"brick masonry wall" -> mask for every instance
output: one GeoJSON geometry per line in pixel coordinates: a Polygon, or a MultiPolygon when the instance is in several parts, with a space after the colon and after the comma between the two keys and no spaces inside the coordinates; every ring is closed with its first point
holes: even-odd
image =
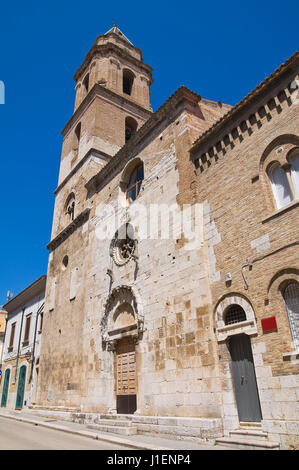
{"type": "MultiPolygon", "coordinates": [[[[209,266],[214,314],[220,301],[231,293],[247,298],[253,308],[258,332],[251,337],[251,341],[263,418],[263,426],[275,440],[279,440],[284,448],[298,447],[298,431],[299,409],[298,405],[299,381],[298,371],[299,361],[290,361],[286,353],[291,353],[294,348],[285,306],[280,288],[286,280],[299,279],[298,250],[298,205],[295,201],[287,210],[276,211],[263,160],[272,151],[272,159],[283,158],[290,149],[298,146],[298,106],[289,97],[287,82],[281,82],[253,107],[244,111],[238,122],[230,122],[227,129],[222,129],[222,137],[227,132],[223,141],[218,134],[207,143],[214,152],[207,152],[205,162],[201,159],[196,163],[200,201],[205,205],[205,235],[209,253],[209,266]],[[267,333],[262,332],[261,320],[275,315],[278,330],[267,333]],[[232,282],[225,283],[225,273],[231,273],[232,282]],[[252,262],[252,269],[247,265],[252,262]],[[235,127],[235,133],[230,132],[235,127]]],[[[220,358],[225,420],[224,425],[227,430],[234,428],[238,422],[231,372],[231,362],[226,343],[218,343],[218,353],[220,358]]],[[[199,149],[197,155],[202,155],[203,149],[199,149]]]]}

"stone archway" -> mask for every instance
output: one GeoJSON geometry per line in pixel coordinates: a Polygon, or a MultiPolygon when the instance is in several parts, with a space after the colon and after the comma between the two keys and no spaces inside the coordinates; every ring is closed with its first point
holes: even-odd
{"type": "Polygon", "coordinates": [[[226,341],[228,337],[239,334],[244,333],[250,336],[257,334],[257,328],[256,321],[253,308],[247,298],[241,294],[237,293],[231,293],[222,298],[216,305],[215,314],[215,318],[216,334],[218,342],[226,341]],[[232,305],[237,305],[241,307],[244,311],[246,317],[243,321],[232,324],[226,325],[225,322],[225,315],[227,311],[232,305]]]}
{"type": "Polygon", "coordinates": [[[117,413],[133,414],[137,408],[137,377],[136,354],[136,345],[141,340],[144,329],[144,322],[141,310],[141,305],[131,287],[127,286],[117,286],[111,293],[106,301],[104,315],[101,322],[102,343],[104,349],[113,353],[114,374],[115,382],[115,395],[116,409],[117,413]]]}

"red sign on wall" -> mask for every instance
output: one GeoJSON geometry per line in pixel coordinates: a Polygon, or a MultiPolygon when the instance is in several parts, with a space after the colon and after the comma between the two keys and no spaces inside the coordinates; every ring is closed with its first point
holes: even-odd
{"type": "Polygon", "coordinates": [[[277,330],[277,325],[275,316],[273,316],[261,320],[262,327],[263,333],[277,330]]]}

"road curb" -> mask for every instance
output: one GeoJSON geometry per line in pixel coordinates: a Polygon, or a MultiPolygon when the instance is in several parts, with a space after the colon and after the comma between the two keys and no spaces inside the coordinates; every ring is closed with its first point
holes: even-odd
{"type": "Polygon", "coordinates": [[[79,435],[97,440],[101,440],[115,444],[119,444],[128,447],[130,447],[135,450],[164,450],[166,451],[173,450],[175,449],[165,447],[155,446],[145,443],[133,443],[125,439],[93,432],[89,431],[80,430],[72,429],[66,426],[35,420],[28,418],[15,416],[7,414],[0,413],[0,417],[11,419],[18,421],[23,422],[34,425],[48,428],[69,433],[79,435]]]}

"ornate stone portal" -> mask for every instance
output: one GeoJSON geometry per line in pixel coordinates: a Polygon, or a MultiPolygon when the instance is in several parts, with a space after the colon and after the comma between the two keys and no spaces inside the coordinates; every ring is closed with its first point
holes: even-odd
{"type": "Polygon", "coordinates": [[[114,351],[116,346],[117,341],[128,336],[132,336],[136,345],[141,340],[144,330],[144,318],[141,312],[141,306],[136,297],[131,287],[123,285],[113,289],[106,302],[105,306],[104,315],[101,321],[101,326],[102,342],[103,348],[109,351],[114,351]]]}

